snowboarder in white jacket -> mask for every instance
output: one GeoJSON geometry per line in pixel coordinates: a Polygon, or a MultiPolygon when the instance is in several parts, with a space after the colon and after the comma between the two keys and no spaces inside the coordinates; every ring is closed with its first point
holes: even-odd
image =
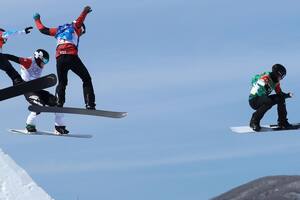
{"type": "MultiPolygon", "coordinates": [[[[20,64],[21,68],[21,76],[24,81],[30,81],[35,79],[40,78],[45,65],[49,62],[49,56],[48,52],[42,49],[37,49],[34,53],[33,57],[24,58],[8,54],[3,55],[9,60],[20,64]]],[[[25,94],[25,97],[28,102],[33,105],[44,106],[57,106],[57,98],[46,90],[41,90],[37,91],[31,92],[25,94]]],[[[55,134],[68,134],[69,131],[67,130],[65,125],[63,121],[63,114],[55,113],[55,128],[54,130],[55,134]]],[[[29,133],[33,133],[37,131],[36,126],[36,116],[41,113],[31,112],[27,118],[26,124],[26,128],[29,133]]]]}

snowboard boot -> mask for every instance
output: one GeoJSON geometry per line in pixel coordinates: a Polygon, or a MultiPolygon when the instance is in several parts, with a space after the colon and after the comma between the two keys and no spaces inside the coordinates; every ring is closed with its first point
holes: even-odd
{"type": "Polygon", "coordinates": [[[86,109],[94,110],[96,109],[95,106],[96,106],[95,101],[95,96],[94,91],[92,85],[88,87],[83,87],[83,91],[84,99],[86,106],[85,105],[86,109]]]}
{"type": "Polygon", "coordinates": [[[69,132],[66,128],[66,126],[55,126],[55,134],[59,135],[64,134],[68,134],[69,132]]]}
{"type": "Polygon", "coordinates": [[[63,107],[63,103],[57,102],[56,103],[56,107],[63,107]]]}
{"type": "Polygon", "coordinates": [[[253,114],[251,119],[250,122],[250,126],[254,131],[259,132],[261,130],[261,126],[260,125],[259,120],[255,119],[255,114],[253,114]]]}
{"type": "Polygon", "coordinates": [[[289,129],[293,128],[293,125],[289,123],[287,119],[283,120],[278,121],[278,128],[281,129],[289,129]]]}
{"type": "Polygon", "coordinates": [[[96,104],[86,104],[86,109],[92,110],[96,110],[96,107],[95,109],[96,104]]]}
{"type": "Polygon", "coordinates": [[[28,132],[29,133],[33,133],[37,132],[35,125],[27,124],[26,125],[26,129],[28,132]]]}

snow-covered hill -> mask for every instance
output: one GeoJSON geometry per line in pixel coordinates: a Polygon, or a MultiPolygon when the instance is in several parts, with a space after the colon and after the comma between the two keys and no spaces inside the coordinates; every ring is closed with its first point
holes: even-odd
{"type": "Polygon", "coordinates": [[[300,176],[270,176],[268,177],[264,177],[250,182],[233,189],[219,196],[212,199],[213,200],[271,200],[300,200],[300,176]]]}
{"type": "Polygon", "coordinates": [[[36,184],[26,172],[20,167],[6,154],[0,149],[0,200],[53,200],[43,189],[36,184]]]}

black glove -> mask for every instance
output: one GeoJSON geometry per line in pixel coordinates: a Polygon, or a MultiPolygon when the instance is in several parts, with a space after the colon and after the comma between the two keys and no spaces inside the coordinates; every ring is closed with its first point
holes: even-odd
{"type": "Polygon", "coordinates": [[[26,34],[30,33],[31,29],[33,29],[33,27],[27,27],[24,29],[26,34]]]}
{"type": "Polygon", "coordinates": [[[286,99],[287,98],[291,98],[292,97],[292,93],[287,93],[281,92],[281,95],[286,99]]]}
{"type": "Polygon", "coordinates": [[[266,92],[268,93],[266,94],[270,94],[272,91],[272,90],[268,84],[267,83],[264,87],[266,92]]]}
{"type": "Polygon", "coordinates": [[[85,14],[86,13],[88,13],[92,12],[92,10],[90,6],[86,6],[84,9],[85,14]]]}

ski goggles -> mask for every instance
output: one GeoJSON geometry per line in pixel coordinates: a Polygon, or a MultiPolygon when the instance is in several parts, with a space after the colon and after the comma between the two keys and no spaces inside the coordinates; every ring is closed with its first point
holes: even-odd
{"type": "Polygon", "coordinates": [[[47,64],[49,61],[49,59],[43,58],[41,58],[41,61],[45,64],[47,64]]]}

